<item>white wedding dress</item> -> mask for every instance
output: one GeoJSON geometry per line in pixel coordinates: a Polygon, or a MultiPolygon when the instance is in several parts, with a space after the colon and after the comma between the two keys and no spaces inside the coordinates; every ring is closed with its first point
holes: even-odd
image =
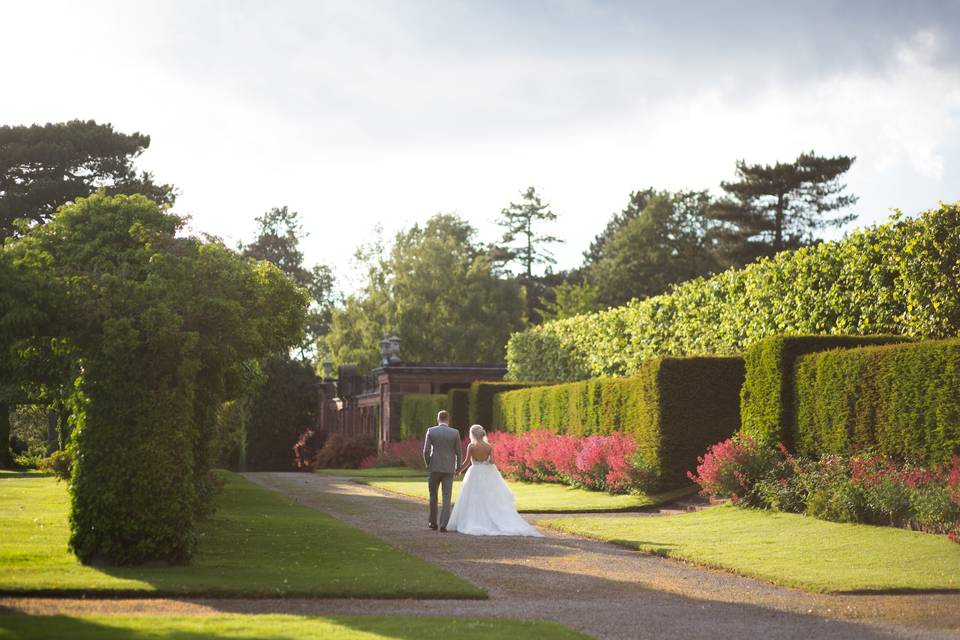
{"type": "Polygon", "coordinates": [[[527,536],[542,537],[544,536],[518,514],[515,508],[515,497],[501,475],[497,467],[490,461],[478,461],[471,459],[471,465],[465,475],[448,524],[448,530],[473,535],[527,536]]]}

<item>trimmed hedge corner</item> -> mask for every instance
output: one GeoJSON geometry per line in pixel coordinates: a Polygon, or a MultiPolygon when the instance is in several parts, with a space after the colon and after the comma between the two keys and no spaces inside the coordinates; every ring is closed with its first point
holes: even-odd
{"type": "Polygon", "coordinates": [[[793,426],[798,452],[810,456],[825,454],[849,455],[867,449],[916,465],[933,465],[950,462],[952,454],[960,453],[960,339],[861,348],[805,355],[797,360],[795,390],[792,398],[796,417],[793,426]]]}
{"type": "Polygon", "coordinates": [[[663,486],[675,486],[686,481],[686,472],[695,469],[697,459],[710,445],[733,435],[740,423],[739,394],[744,378],[744,361],[738,357],[701,357],[679,358],[668,357],[646,360],[638,368],[638,375],[630,378],[601,378],[572,383],[507,391],[496,395],[494,402],[494,423],[508,431],[521,432],[544,429],[559,433],[586,435],[621,432],[631,434],[637,439],[639,452],[644,464],[663,486]]]}
{"type": "Polygon", "coordinates": [[[846,349],[865,346],[903,342],[909,339],[896,336],[838,336],[779,335],[766,338],[747,350],[745,357],[746,375],[741,394],[741,431],[755,439],[761,446],[773,446],[781,442],[790,449],[793,445],[791,438],[794,364],[801,355],[834,349],[846,349]]]}
{"type": "Polygon", "coordinates": [[[405,394],[401,401],[400,428],[401,440],[413,438],[422,438],[428,428],[437,424],[436,418],[439,411],[445,409],[449,411],[447,394],[405,394]]]}
{"type": "Polygon", "coordinates": [[[470,390],[467,388],[455,388],[448,391],[448,407],[450,414],[450,425],[465,434],[470,425],[469,418],[469,410],[470,390]]]}
{"type": "Polygon", "coordinates": [[[469,391],[469,425],[479,424],[490,430],[500,429],[501,425],[496,422],[493,409],[494,397],[499,393],[507,391],[537,386],[542,386],[550,384],[545,382],[515,382],[479,381],[471,384],[469,391]]]}

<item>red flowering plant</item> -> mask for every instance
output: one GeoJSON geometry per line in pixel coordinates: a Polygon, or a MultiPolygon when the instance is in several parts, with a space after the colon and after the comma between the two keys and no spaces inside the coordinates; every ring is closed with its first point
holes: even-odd
{"type": "Polygon", "coordinates": [[[413,438],[405,440],[392,442],[384,442],[378,452],[364,459],[359,468],[384,467],[408,467],[416,469],[425,469],[423,458],[423,443],[419,439],[413,438]]]}
{"type": "Polygon", "coordinates": [[[704,456],[698,458],[696,473],[688,472],[688,477],[701,487],[701,495],[728,498],[735,504],[757,507],[766,506],[758,490],[758,481],[768,478],[773,470],[782,469],[785,461],[782,451],[775,449],[767,449],[758,445],[754,439],[744,434],[737,434],[730,438],[712,446],[704,456]]]}
{"type": "Polygon", "coordinates": [[[496,447],[496,461],[502,473],[514,479],[539,482],[558,482],[580,487],[617,493],[623,493],[644,488],[639,484],[646,479],[649,472],[636,464],[636,445],[632,437],[624,434],[598,435],[584,437],[556,434],[543,429],[517,435],[500,432],[490,433],[490,440],[496,447]]]}

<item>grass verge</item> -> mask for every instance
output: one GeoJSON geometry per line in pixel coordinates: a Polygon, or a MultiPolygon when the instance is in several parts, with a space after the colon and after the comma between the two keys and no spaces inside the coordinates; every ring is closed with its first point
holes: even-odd
{"type": "MultiPolygon", "coordinates": [[[[518,511],[532,513],[564,513],[628,511],[653,506],[694,493],[694,488],[684,488],[660,494],[650,495],[614,495],[551,483],[536,483],[507,481],[516,498],[516,507],[518,511]]],[[[354,478],[354,481],[387,491],[425,500],[429,497],[425,476],[418,478],[403,478],[381,479],[354,478]]],[[[457,480],[454,484],[454,500],[458,494],[461,482],[457,480]]]]}
{"type": "Polygon", "coordinates": [[[0,593],[13,594],[201,595],[259,597],[296,596],[378,598],[484,598],[485,592],[448,572],[409,555],[372,536],[320,512],[296,504],[235,474],[224,473],[225,487],[218,499],[218,512],[202,525],[196,555],[189,566],[150,565],[131,567],[82,566],[68,550],[68,498],[66,486],[51,477],[0,475],[0,593]]]}
{"type": "Polygon", "coordinates": [[[960,547],[945,537],[887,527],[828,522],[800,515],[747,509],[724,505],[694,513],[668,516],[628,518],[581,518],[539,520],[538,525],[565,532],[606,541],[643,551],[717,568],[787,586],[817,592],[836,592],[845,593],[948,591],[960,590],[960,547]]]}
{"type": "Polygon", "coordinates": [[[0,637],[21,640],[46,640],[50,638],[71,638],[87,640],[140,639],[162,640],[255,639],[288,640],[418,640],[425,638],[454,638],[466,640],[508,640],[531,639],[556,640],[589,640],[587,636],[555,623],[547,622],[484,618],[394,617],[370,616],[330,617],[281,615],[229,615],[170,617],[116,616],[104,617],[31,616],[19,615],[0,615],[0,637]]]}

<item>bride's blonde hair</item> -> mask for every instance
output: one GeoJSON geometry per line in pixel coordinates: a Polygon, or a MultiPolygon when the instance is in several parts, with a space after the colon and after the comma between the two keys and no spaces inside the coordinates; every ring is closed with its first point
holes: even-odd
{"type": "Polygon", "coordinates": [[[470,438],[473,443],[479,443],[481,440],[485,443],[489,444],[485,429],[479,424],[475,424],[470,427],[469,434],[470,438]]]}

